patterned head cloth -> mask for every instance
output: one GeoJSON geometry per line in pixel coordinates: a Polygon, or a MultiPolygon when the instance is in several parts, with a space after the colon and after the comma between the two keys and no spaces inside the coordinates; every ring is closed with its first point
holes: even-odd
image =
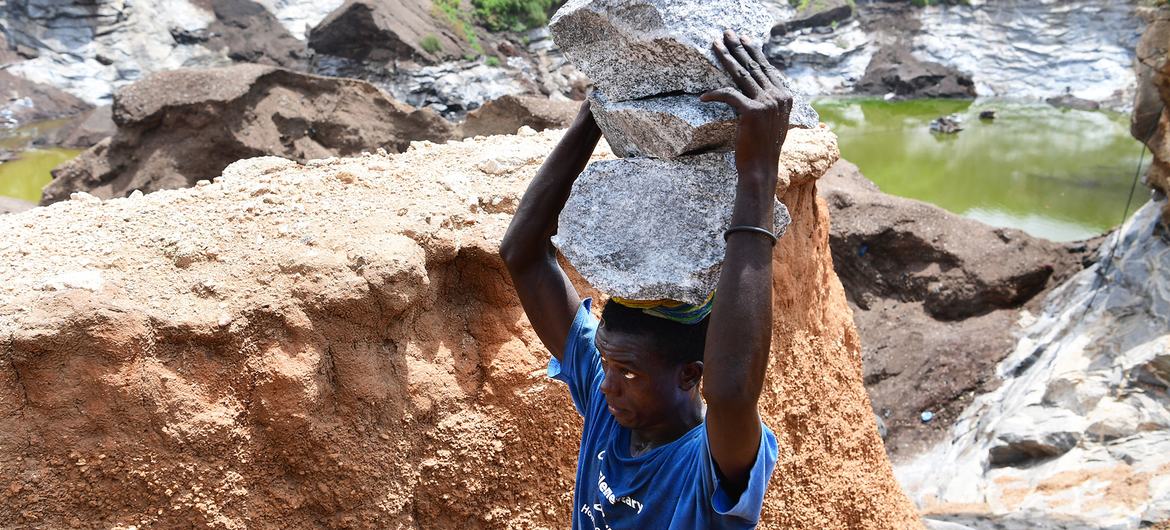
{"type": "Polygon", "coordinates": [[[697,324],[710,314],[716,292],[712,291],[701,305],[692,305],[677,301],[664,299],[656,300],[631,300],[613,296],[611,300],[629,308],[640,309],[646,314],[657,317],[688,325],[697,324]]]}

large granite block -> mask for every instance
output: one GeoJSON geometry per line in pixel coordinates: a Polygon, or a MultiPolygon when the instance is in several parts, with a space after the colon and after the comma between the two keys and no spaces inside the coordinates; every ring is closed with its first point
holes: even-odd
{"type": "Polygon", "coordinates": [[[695,95],[677,95],[620,102],[610,101],[600,90],[591,95],[591,110],[614,153],[621,157],[646,156],[660,158],[673,158],[687,154],[707,151],[720,152],[733,150],[738,120],[735,111],[728,105],[716,102],[704,103],[695,95]]]}
{"type": "MultiPolygon", "coordinates": [[[[699,305],[716,286],[726,250],[723,233],[729,227],[734,200],[737,177],[732,153],[710,153],[670,160],[635,158],[596,162],[590,165],[574,184],[570,197],[560,215],[558,233],[552,241],[588,282],[609,295],[642,300],[671,299],[699,305]]],[[[777,200],[775,215],[775,229],[782,233],[791,221],[787,209],[777,200]]]]}
{"type": "Polygon", "coordinates": [[[723,70],[711,50],[711,43],[720,38],[724,29],[731,29],[760,43],[765,42],[775,21],[768,9],[758,0],[569,0],[551,19],[550,30],[556,43],[577,68],[592,79],[597,87],[613,100],[622,101],[676,92],[696,94],[732,85],[732,80],[723,70]]]}

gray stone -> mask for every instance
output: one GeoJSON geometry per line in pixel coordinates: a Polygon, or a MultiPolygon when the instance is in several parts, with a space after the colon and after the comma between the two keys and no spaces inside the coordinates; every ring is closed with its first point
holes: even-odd
{"type": "Polygon", "coordinates": [[[704,103],[696,95],[677,95],[620,102],[609,101],[601,91],[595,91],[591,97],[593,114],[614,153],[622,157],[646,156],[661,158],[673,158],[692,153],[708,151],[723,152],[733,150],[738,120],[735,111],[728,105],[716,102],[704,103]]]}
{"type": "Polygon", "coordinates": [[[1064,454],[1076,447],[1083,437],[1085,421],[1077,415],[1062,409],[1043,407],[1032,407],[1017,416],[1002,420],[997,429],[997,436],[988,449],[989,464],[993,467],[1022,465],[1064,454]]]}
{"type": "Polygon", "coordinates": [[[757,0],[731,0],[716,2],[697,0],[570,0],[551,18],[550,27],[554,40],[573,63],[613,100],[621,101],[675,92],[697,94],[734,84],[711,52],[711,44],[722,35],[723,29],[731,29],[760,43],[765,43],[774,21],[768,9],[757,0]]]}
{"type": "MultiPolygon", "coordinates": [[[[559,220],[559,231],[552,241],[580,273],[595,287],[611,295],[634,299],[672,299],[694,304],[701,303],[716,286],[725,254],[723,231],[729,226],[737,177],[731,153],[711,153],[669,160],[636,158],[596,162],[590,165],[577,180],[559,220]]],[[[791,221],[786,207],[777,200],[775,214],[775,229],[782,233],[791,221]]]]}

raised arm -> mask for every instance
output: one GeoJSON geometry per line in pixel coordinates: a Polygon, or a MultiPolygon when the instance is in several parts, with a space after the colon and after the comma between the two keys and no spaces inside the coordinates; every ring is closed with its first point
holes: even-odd
{"type": "Polygon", "coordinates": [[[562,139],[540,168],[523,196],[501,244],[500,251],[524,309],[539,338],[557,359],[561,361],[571,325],[581,298],[557,261],[555,248],[550,239],[556,233],[558,216],[568,198],[573,183],[589,161],[601,134],[586,102],[562,139]]]}
{"type": "MultiPolygon", "coordinates": [[[[708,407],[706,419],[711,454],[724,480],[728,492],[737,495],[745,488],[758,451],[762,433],[757,404],[763,387],[772,333],[772,256],[774,240],[766,234],[749,231],[736,231],[727,234],[726,254],[709,323],[704,360],[703,395],[708,407]]],[[[724,102],[735,108],[740,117],[736,150],[738,181],[731,225],[759,227],[774,232],[774,201],[778,177],[779,154],[787,132],[792,100],[780,81],[779,75],[755,46],[731,32],[726,32],[723,41],[713,45],[716,55],[736,83],[737,88],[726,88],[703,95],[703,100],[724,102]]]]}

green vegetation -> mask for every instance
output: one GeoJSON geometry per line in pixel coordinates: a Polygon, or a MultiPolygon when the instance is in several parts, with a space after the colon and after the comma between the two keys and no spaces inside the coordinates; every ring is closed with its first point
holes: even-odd
{"type": "Polygon", "coordinates": [[[441,49],[441,45],[438,39],[435,35],[425,35],[420,41],[420,45],[425,52],[432,54],[437,54],[441,49]]]}
{"type": "Polygon", "coordinates": [[[520,32],[547,24],[548,20],[548,12],[561,4],[562,0],[472,0],[477,18],[491,31],[509,31],[520,32]]]}
{"type": "Polygon", "coordinates": [[[470,47],[478,54],[483,54],[483,48],[475,32],[475,26],[473,22],[471,13],[463,9],[461,0],[433,0],[436,9],[461,36],[468,42],[470,47]]]}
{"type": "Polygon", "coordinates": [[[500,59],[496,56],[488,56],[485,61],[486,65],[492,67],[500,67],[501,63],[500,59]]]}

